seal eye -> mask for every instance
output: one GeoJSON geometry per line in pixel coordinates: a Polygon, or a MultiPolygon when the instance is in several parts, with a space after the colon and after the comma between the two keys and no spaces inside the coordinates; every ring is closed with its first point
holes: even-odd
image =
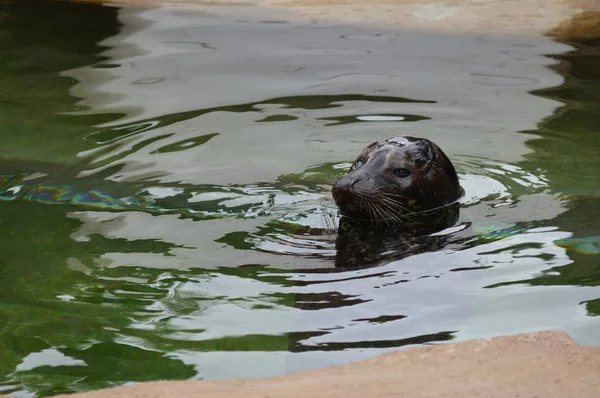
{"type": "Polygon", "coordinates": [[[364,163],[362,159],[358,159],[351,167],[351,170],[354,170],[358,168],[364,164],[364,163]]]}
{"type": "Polygon", "coordinates": [[[400,178],[405,178],[411,175],[411,173],[408,169],[404,168],[395,168],[392,170],[392,174],[397,177],[400,178]]]}

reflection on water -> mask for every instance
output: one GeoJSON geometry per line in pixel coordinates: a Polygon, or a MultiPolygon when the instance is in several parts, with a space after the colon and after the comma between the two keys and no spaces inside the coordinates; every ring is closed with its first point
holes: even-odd
{"type": "Polygon", "coordinates": [[[568,46],[547,40],[467,36],[446,36],[288,23],[272,24],[161,10],[135,10],[30,0],[6,5],[7,17],[0,22],[1,126],[5,139],[0,154],[1,259],[0,344],[0,391],[22,396],[48,395],[144,380],[265,376],[352,361],[402,346],[545,329],[565,329],[580,343],[597,344],[600,293],[596,259],[599,250],[598,171],[598,44],[590,42],[568,46]],[[438,143],[453,160],[465,191],[458,221],[412,246],[386,236],[376,237],[381,247],[358,262],[379,266],[335,268],[339,247],[360,249],[360,239],[331,233],[339,221],[329,197],[330,182],[345,171],[365,143],[404,133],[427,137],[438,143]]]}

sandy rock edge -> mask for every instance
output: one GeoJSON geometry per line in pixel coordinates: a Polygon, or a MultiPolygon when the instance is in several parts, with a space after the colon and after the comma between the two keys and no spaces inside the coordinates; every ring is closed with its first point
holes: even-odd
{"type": "Polygon", "coordinates": [[[305,397],[452,397],[506,397],[510,396],[533,397],[562,397],[571,396],[597,398],[600,391],[600,347],[584,347],[577,344],[564,332],[546,331],[540,332],[446,344],[415,347],[383,354],[374,358],[353,363],[270,378],[254,379],[167,381],[157,381],[88,392],[79,394],[57,396],[64,398],[108,398],[193,397],[214,398],[237,397],[251,398],[268,397],[296,398],[305,397]]]}

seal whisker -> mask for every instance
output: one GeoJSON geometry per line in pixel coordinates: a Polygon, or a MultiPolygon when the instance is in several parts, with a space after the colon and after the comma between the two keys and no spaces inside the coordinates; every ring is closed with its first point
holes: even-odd
{"type": "Polygon", "coordinates": [[[398,211],[399,215],[407,219],[409,219],[408,215],[411,215],[416,214],[403,206],[398,202],[391,200],[387,198],[380,198],[381,202],[383,202],[390,210],[394,210],[398,211]]]}
{"type": "Polygon", "coordinates": [[[388,210],[387,211],[384,207],[380,207],[378,206],[379,209],[382,217],[380,218],[381,222],[381,226],[387,225],[389,223],[390,219],[392,219],[390,214],[388,210]]]}
{"type": "Polygon", "coordinates": [[[333,184],[338,177],[339,179],[339,176],[338,176],[333,173],[329,173],[325,175],[326,180],[331,184],[333,184]]]}
{"type": "Polygon", "coordinates": [[[386,219],[384,209],[377,205],[378,204],[373,203],[373,207],[376,209],[377,219],[377,224],[383,227],[386,222],[386,219]]]}
{"type": "MultiPolygon", "coordinates": [[[[411,200],[410,199],[406,197],[389,193],[383,192],[381,192],[377,194],[382,199],[386,199],[390,201],[394,201],[394,202],[399,204],[401,203],[399,199],[404,199],[407,201],[411,200]]],[[[404,210],[408,211],[410,210],[406,209],[404,210]]]]}
{"type": "Polygon", "coordinates": [[[375,204],[374,205],[378,210],[378,219],[377,221],[381,224],[382,228],[385,225],[391,225],[391,222],[401,222],[398,216],[393,213],[388,207],[380,203],[379,205],[375,204]]]}
{"type": "Polygon", "coordinates": [[[333,236],[336,228],[335,218],[335,214],[332,214],[332,210],[335,209],[334,202],[335,204],[335,199],[331,193],[320,198],[319,202],[321,213],[321,218],[323,226],[324,226],[323,235],[333,236]]]}
{"type": "Polygon", "coordinates": [[[370,221],[376,223],[374,224],[379,225],[380,221],[380,218],[379,211],[375,203],[371,201],[366,201],[367,206],[366,206],[368,210],[369,216],[370,221]]]}
{"type": "Polygon", "coordinates": [[[388,208],[388,212],[391,218],[396,221],[399,222],[401,222],[400,216],[402,215],[404,218],[409,219],[408,217],[399,213],[393,211],[388,208]]]}
{"type": "Polygon", "coordinates": [[[388,208],[386,208],[385,211],[388,217],[388,223],[386,224],[391,225],[391,224],[389,221],[393,221],[399,223],[401,223],[401,221],[398,215],[396,214],[388,208]]]}
{"type": "Polygon", "coordinates": [[[364,200],[363,198],[363,203],[367,204],[366,205],[367,210],[369,214],[369,219],[377,224],[379,223],[378,211],[377,210],[374,203],[372,201],[364,200]]]}
{"type": "Polygon", "coordinates": [[[381,197],[380,200],[391,205],[408,213],[414,214],[414,213],[402,204],[402,202],[386,197],[381,197]]]}
{"type": "Polygon", "coordinates": [[[388,210],[383,206],[378,206],[380,214],[381,224],[382,227],[388,224],[390,220],[390,215],[388,210]]]}
{"type": "Polygon", "coordinates": [[[384,208],[382,207],[380,203],[373,202],[373,207],[377,209],[378,222],[379,221],[385,220],[386,217],[384,208]]]}
{"type": "Polygon", "coordinates": [[[405,196],[388,192],[379,192],[378,194],[382,196],[389,197],[399,198],[409,200],[411,199],[405,196]]]}

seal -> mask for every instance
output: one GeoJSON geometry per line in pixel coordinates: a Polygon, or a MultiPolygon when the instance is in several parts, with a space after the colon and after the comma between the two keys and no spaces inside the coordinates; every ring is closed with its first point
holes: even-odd
{"type": "Polygon", "coordinates": [[[457,202],[461,195],[461,190],[455,169],[450,160],[438,146],[428,139],[409,136],[398,136],[375,142],[367,146],[354,161],[348,173],[335,180],[332,189],[333,198],[340,211],[341,215],[364,223],[389,226],[398,224],[413,223],[423,215],[443,208],[457,202]]]}

